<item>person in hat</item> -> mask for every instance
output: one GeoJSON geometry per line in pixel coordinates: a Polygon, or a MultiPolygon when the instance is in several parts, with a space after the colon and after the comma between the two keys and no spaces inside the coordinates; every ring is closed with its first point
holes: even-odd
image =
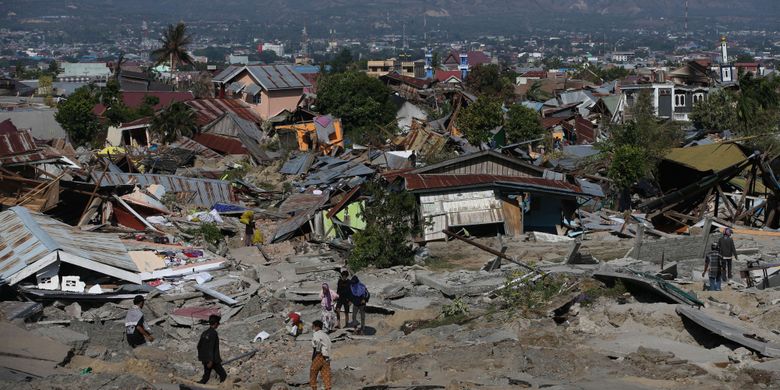
{"type": "Polygon", "coordinates": [[[203,332],[197,345],[198,355],[198,359],[203,363],[204,373],[202,379],[198,382],[202,384],[207,383],[210,378],[212,369],[218,374],[220,383],[225,381],[227,374],[223,368],[219,348],[219,337],[216,330],[220,323],[221,317],[217,315],[210,315],[208,320],[209,324],[209,328],[203,332]]]}
{"type": "Polygon", "coordinates": [[[705,267],[701,277],[706,277],[708,270],[709,272],[709,291],[721,291],[721,281],[725,273],[725,263],[719,251],[718,243],[711,243],[711,251],[705,256],[705,267]]]}
{"type": "Polygon", "coordinates": [[[738,256],[732,236],[732,228],[726,228],[723,236],[719,239],[718,244],[719,248],[719,252],[723,259],[725,263],[725,267],[727,271],[724,275],[727,277],[723,279],[731,280],[732,276],[732,260],[738,260],[738,256]]]}
{"type": "Polygon", "coordinates": [[[312,361],[310,369],[309,384],[313,390],[317,390],[318,378],[320,372],[322,377],[326,390],[331,390],[331,376],[330,357],[331,341],[328,335],[323,330],[323,323],[319,320],[315,320],[312,324],[313,333],[311,342],[313,347],[312,356],[312,361]]]}
{"type": "Polygon", "coordinates": [[[141,309],[144,307],[145,299],[142,295],[136,295],[133,300],[133,307],[128,310],[125,320],[125,330],[127,341],[132,348],[145,344],[148,341],[154,341],[154,337],[150,333],[146,327],[144,321],[144,315],[141,309]]]}

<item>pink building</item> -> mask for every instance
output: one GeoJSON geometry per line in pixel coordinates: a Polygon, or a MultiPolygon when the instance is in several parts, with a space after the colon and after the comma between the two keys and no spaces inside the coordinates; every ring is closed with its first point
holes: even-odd
{"type": "Polygon", "coordinates": [[[269,65],[265,66],[255,65],[231,65],[213,78],[217,90],[215,95],[220,98],[229,97],[238,98],[247,103],[262,119],[266,120],[275,116],[286,110],[292,112],[296,110],[303,96],[305,88],[311,87],[311,83],[289,65],[269,65]]]}

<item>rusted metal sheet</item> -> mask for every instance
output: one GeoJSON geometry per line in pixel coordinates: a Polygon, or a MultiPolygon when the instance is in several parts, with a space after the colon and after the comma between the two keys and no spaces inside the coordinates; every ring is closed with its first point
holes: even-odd
{"type": "Polygon", "coordinates": [[[549,190],[557,192],[566,192],[575,195],[581,193],[580,189],[575,185],[562,181],[526,177],[477,174],[458,175],[436,174],[402,174],[401,176],[405,179],[406,185],[406,189],[410,191],[419,191],[441,189],[471,187],[485,185],[494,185],[503,184],[514,185],[531,190],[535,189],[540,191],[549,190]]]}
{"type": "Polygon", "coordinates": [[[0,213],[0,278],[6,279],[34,263],[57,251],[88,260],[126,270],[138,272],[137,266],[128,255],[125,247],[116,235],[95,233],[80,230],[41,214],[29,212],[26,208],[17,206],[0,213]]]}
{"type": "Polygon", "coordinates": [[[202,133],[194,136],[194,140],[208,148],[224,154],[237,154],[244,155],[248,154],[248,151],[239,139],[214,134],[202,133]]]}
{"type": "MultiPolygon", "coordinates": [[[[221,180],[193,178],[171,175],[149,174],[120,173],[106,172],[100,186],[138,185],[147,186],[153,184],[159,184],[165,187],[167,192],[182,193],[187,193],[192,194],[191,203],[196,206],[209,208],[216,203],[231,203],[235,200],[229,182],[221,180]]],[[[103,172],[93,172],[92,177],[93,181],[98,182],[103,172]]]]}
{"type": "Polygon", "coordinates": [[[246,120],[256,123],[262,123],[263,119],[246,104],[237,99],[206,98],[208,99],[198,99],[185,102],[196,111],[196,121],[198,125],[202,127],[211,123],[219,118],[226,113],[233,113],[246,120]]]}
{"type": "Polygon", "coordinates": [[[329,198],[328,192],[326,191],[319,195],[310,193],[299,193],[290,195],[279,207],[279,211],[282,213],[293,213],[302,210],[307,210],[313,208],[318,208],[324,205],[329,198]]]}
{"type": "Polygon", "coordinates": [[[211,149],[199,143],[192,139],[185,137],[181,137],[176,143],[170,145],[174,147],[192,151],[204,157],[214,159],[219,159],[223,157],[211,149]]]}
{"type": "Polygon", "coordinates": [[[5,133],[6,134],[0,134],[0,156],[8,156],[22,154],[37,150],[38,148],[31,134],[28,130],[21,130],[21,131],[5,133]]]}

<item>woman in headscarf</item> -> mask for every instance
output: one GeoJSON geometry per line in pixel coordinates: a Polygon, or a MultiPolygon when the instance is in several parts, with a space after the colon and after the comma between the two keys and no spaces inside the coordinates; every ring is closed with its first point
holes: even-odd
{"type": "Polygon", "coordinates": [[[335,301],[340,297],[337,293],[329,289],[329,285],[323,282],[320,294],[322,310],[321,312],[322,316],[323,328],[324,332],[329,332],[333,330],[336,324],[335,320],[334,305],[335,301]]]}

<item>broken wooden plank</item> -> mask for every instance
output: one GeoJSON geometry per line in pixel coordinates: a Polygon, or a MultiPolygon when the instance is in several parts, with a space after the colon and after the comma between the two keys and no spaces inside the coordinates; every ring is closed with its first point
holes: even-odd
{"type": "Polygon", "coordinates": [[[494,255],[500,257],[509,261],[522,267],[538,273],[542,273],[540,271],[532,267],[527,265],[512,258],[501,252],[478,243],[474,241],[453,232],[448,229],[445,229],[441,232],[446,235],[460,240],[494,255]]]}

